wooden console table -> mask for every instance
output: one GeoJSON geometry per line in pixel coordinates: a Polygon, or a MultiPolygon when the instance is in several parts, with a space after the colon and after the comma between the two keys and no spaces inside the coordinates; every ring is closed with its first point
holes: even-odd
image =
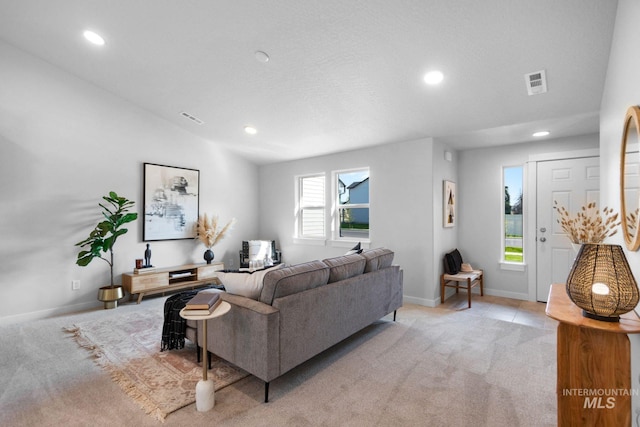
{"type": "Polygon", "coordinates": [[[575,305],[569,298],[564,284],[552,284],[546,308],[546,315],[559,321],[557,332],[557,384],[558,426],[631,426],[631,396],[633,392],[631,380],[630,344],[627,334],[640,333],[640,319],[636,313],[632,311],[621,316],[620,322],[605,322],[587,318],[582,315],[582,309],[575,305]]]}
{"type": "Polygon", "coordinates": [[[139,273],[122,273],[122,282],[124,289],[128,292],[132,299],[134,294],[138,294],[138,298],[137,303],[140,303],[144,295],[148,295],[173,291],[188,288],[192,289],[210,283],[220,283],[215,272],[224,269],[224,264],[220,262],[208,264],[190,264],[172,267],[168,268],[156,269],[152,271],[139,273]]]}

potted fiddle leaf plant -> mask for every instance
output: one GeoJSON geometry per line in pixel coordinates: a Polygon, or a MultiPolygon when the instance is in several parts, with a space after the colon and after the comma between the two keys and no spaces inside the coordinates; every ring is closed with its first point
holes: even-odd
{"type": "Polygon", "coordinates": [[[118,300],[124,296],[122,285],[114,285],[114,248],[117,238],[127,233],[128,229],[121,227],[125,224],[137,220],[138,213],[127,212],[134,206],[134,202],[111,191],[107,196],[103,196],[104,203],[99,203],[104,219],[97,224],[88,237],[74,245],[83,248],[77,255],[76,264],[83,267],[87,265],[97,258],[102,260],[110,266],[110,285],[99,288],[98,300],[103,301],[105,309],[116,308],[118,300]]]}

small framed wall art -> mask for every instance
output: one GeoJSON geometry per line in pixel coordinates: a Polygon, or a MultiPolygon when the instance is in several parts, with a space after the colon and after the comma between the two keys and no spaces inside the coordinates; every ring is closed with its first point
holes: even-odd
{"type": "Polygon", "coordinates": [[[456,216],[457,214],[456,209],[457,199],[456,189],[456,185],[453,181],[444,180],[443,185],[443,227],[454,227],[456,223],[456,216]]]}
{"type": "Polygon", "coordinates": [[[197,223],[199,212],[199,170],[169,166],[148,163],[144,163],[144,212],[143,241],[187,239],[195,238],[195,227],[197,223]]]}

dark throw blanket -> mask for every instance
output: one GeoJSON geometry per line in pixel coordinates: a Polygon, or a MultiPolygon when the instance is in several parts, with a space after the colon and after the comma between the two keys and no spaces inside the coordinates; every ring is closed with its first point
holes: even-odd
{"type": "Polygon", "coordinates": [[[208,287],[202,288],[195,290],[181,292],[168,297],[164,306],[164,320],[162,334],[161,351],[184,348],[185,340],[186,320],[180,316],[180,310],[185,307],[186,303],[200,291],[204,289],[214,288],[221,289],[220,285],[213,285],[208,287]]]}

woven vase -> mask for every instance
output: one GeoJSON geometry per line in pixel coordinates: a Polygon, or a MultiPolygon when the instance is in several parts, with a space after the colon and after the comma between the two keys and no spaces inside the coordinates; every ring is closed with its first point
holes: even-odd
{"type": "Polygon", "coordinates": [[[604,318],[615,320],[621,315],[634,309],[639,299],[638,287],[621,246],[605,244],[583,244],[578,253],[568,277],[566,287],[568,295],[573,302],[587,313],[591,313],[604,318]],[[605,295],[594,292],[592,288],[595,283],[606,284],[609,293],[605,295]]]}

